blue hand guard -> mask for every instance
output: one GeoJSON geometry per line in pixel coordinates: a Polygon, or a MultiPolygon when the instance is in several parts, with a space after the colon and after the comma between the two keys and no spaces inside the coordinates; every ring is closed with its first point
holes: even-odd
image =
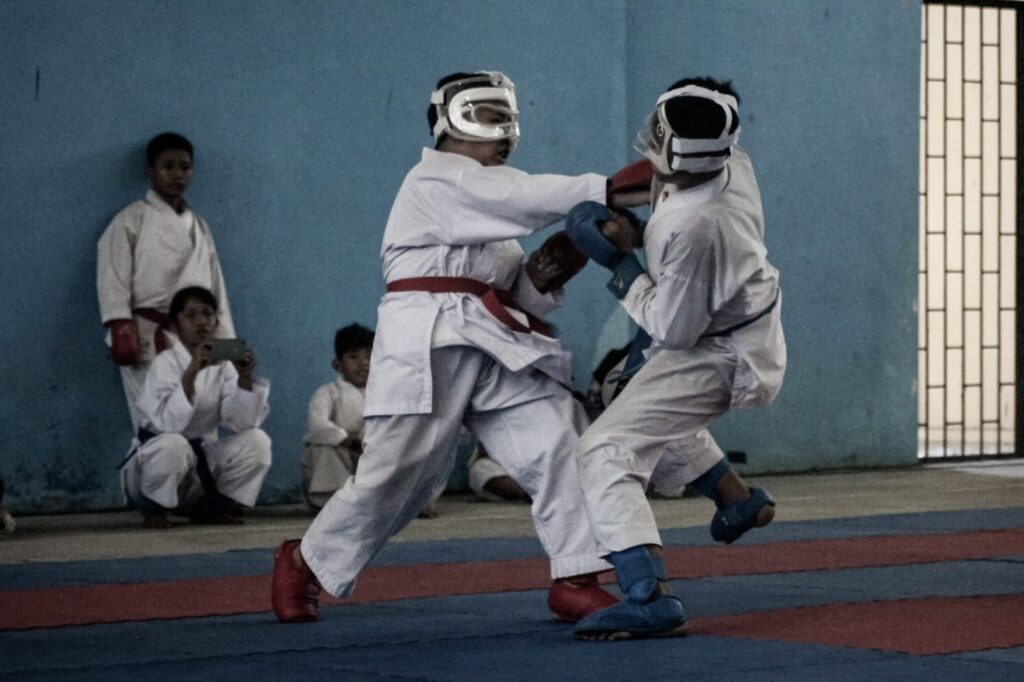
{"type": "Polygon", "coordinates": [[[633,254],[628,255],[620,254],[621,258],[617,264],[613,266],[613,274],[612,278],[607,285],[607,288],[620,300],[624,298],[636,278],[642,274],[647,273],[633,254]]]}
{"type": "Polygon", "coordinates": [[[624,256],[601,232],[600,224],[611,219],[608,209],[601,204],[591,201],[585,201],[574,206],[566,216],[566,231],[575,246],[592,260],[602,266],[610,269],[615,267],[624,256]]]}

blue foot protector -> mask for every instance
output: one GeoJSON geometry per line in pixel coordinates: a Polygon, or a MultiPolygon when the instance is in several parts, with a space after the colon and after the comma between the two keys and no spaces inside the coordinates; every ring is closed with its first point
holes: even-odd
{"type": "Polygon", "coordinates": [[[583,638],[589,635],[605,635],[610,639],[623,639],[653,637],[678,636],[684,634],[685,615],[683,607],[679,599],[670,595],[657,595],[642,605],[632,601],[625,601],[592,614],[579,621],[575,628],[575,633],[583,638]]]}
{"type": "Polygon", "coordinates": [[[720,507],[713,517],[711,524],[711,535],[714,540],[730,544],[738,539],[755,525],[759,513],[766,506],[775,506],[774,500],[770,494],[762,488],[752,487],[750,497],[743,501],[720,507]]]}
{"type": "Polygon", "coordinates": [[[607,639],[625,639],[641,637],[674,636],[683,634],[682,627],[685,623],[685,615],[681,602],[675,596],[658,594],[658,580],[667,580],[665,568],[661,557],[652,556],[646,546],[636,546],[631,548],[608,555],[607,560],[615,566],[618,585],[628,600],[594,613],[579,621],[575,629],[577,635],[586,638],[590,635],[600,635],[607,639]]]}

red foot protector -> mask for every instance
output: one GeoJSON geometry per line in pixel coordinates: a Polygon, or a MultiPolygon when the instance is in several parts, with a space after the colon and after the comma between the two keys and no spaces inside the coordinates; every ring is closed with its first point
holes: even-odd
{"type": "Polygon", "coordinates": [[[968,597],[937,597],[921,599],[839,604],[775,610],[691,620],[687,630],[693,634],[842,646],[923,655],[936,655],[1024,646],[1024,631],[1020,620],[1024,607],[1024,594],[1009,594],[968,597]]]}
{"type": "Polygon", "coordinates": [[[548,604],[549,608],[556,619],[568,622],[575,622],[589,615],[618,603],[619,599],[599,586],[597,575],[587,575],[575,580],[571,583],[564,581],[556,581],[551,584],[548,595],[548,604]]]}
{"type": "Polygon", "coordinates": [[[292,555],[299,545],[300,540],[286,540],[279,547],[275,555],[271,592],[273,609],[279,620],[286,623],[315,621],[318,615],[321,588],[318,582],[304,561],[301,566],[296,566],[292,555]]]}

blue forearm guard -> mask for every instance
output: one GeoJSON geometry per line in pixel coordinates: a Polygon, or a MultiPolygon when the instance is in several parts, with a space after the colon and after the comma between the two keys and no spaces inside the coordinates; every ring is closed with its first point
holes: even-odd
{"type": "Polygon", "coordinates": [[[618,263],[613,266],[613,275],[610,281],[608,282],[607,287],[619,300],[623,299],[637,277],[646,272],[638,260],[633,254],[622,256],[618,263]]]}

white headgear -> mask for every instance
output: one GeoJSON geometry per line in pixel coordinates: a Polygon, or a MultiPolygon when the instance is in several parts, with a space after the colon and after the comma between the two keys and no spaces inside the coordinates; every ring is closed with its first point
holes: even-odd
{"type": "Polygon", "coordinates": [[[433,128],[433,136],[438,140],[444,133],[458,139],[474,141],[492,141],[506,139],[510,140],[510,149],[514,149],[519,139],[519,113],[517,107],[514,83],[501,72],[491,71],[479,73],[447,83],[433,92],[430,98],[438,118],[433,128]],[[487,117],[495,120],[481,120],[480,115],[485,110],[499,115],[487,117]]]}
{"type": "Polygon", "coordinates": [[[678,171],[697,173],[713,171],[723,168],[731,155],[731,147],[737,142],[740,131],[738,120],[738,105],[735,97],[700,86],[691,84],[665,93],[657,99],[656,109],[647,118],[644,126],[637,134],[634,147],[650,160],[660,174],[669,175],[678,171]],[[672,127],[666,114],[666,103],[678,97],[696,97],[710,100],[720,106],[724,113],[724,125],[717,138],[691,138],[680,136],[672,127]]]}

